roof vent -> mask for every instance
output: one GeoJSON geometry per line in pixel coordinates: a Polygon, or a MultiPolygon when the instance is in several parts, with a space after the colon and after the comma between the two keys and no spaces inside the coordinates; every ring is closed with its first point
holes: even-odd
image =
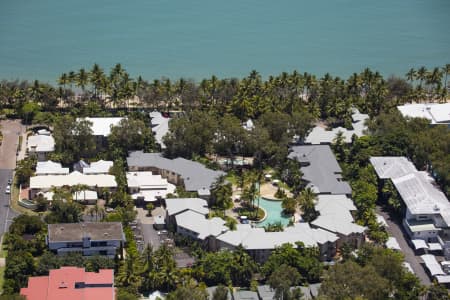
{"type": "Polygon", "coordinates": [[[109,235],[106,231],[104,234],[104,236],[108,236],[109,235]]]}
{"type": "Polygon", "coordinates": [[[438,205],[435,205],[433,209],[436,211],[439,211],[440,209],[438,205]]]}
{"type": "Polygon", "coordinates": [[[66,283],[63,281],[59,284],[59,288],[61,289],[62,288],[67,288],[68,287],[66,283]]]}

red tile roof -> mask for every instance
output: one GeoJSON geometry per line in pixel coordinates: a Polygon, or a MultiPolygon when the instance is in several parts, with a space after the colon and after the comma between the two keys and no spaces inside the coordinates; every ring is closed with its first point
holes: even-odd
{"type": "Polygon", "coordinates": [[[63,267],[56,270],[50,270],[49,276],[30,277],[28,283],[28,287],[21,289],[20,294],[26,297],[27,300],[58,300],[62,299],[81,300],[114,300],[115,296],[114,283],[114,275],[112,269],[105,269],[101,270],[97,273],[91,272],[85,272],[85,268],[71,267],[63,267]]]}

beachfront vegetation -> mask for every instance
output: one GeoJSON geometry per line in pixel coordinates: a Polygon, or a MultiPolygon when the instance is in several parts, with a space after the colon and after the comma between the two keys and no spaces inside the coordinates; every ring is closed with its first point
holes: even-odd
{"type": "MultiPolygon", "coordinates": [[[[308,73],[284,73],[264,79],[254,70],[243,79],[220,79],[214,76],[201,81],[160,79],[149,82],[139,77],[134,80],[119,63],[108,74],[96,64],[89,70],[70,71],[60,76],[57,87],[41,82],[0,82],[0,109],[7,109],[8,116],[22,118],[25,124],[42,124],[52,126],[57,148],[51,159],[69,165],[81,159],[91,160],[102,158],[115,160],[112,171],[118,184],[117,192],[107,195],[107,205],[116,210],[103,216],[105,221],[120,221],[126,226],[135,219],[134,203],[127,192],[124,160],[129,150],[158,151],[148,125],[150,120],[146,112],[156,110],[169,114],[181,111],[169,124],[170,132],[164,139],[166,156],[193,159],[209,166],[218,167],[211,155],[226,156],[235,175],[235,185],[243,188],[241,214],[257,220],[263,217],[263,211],[258,208],[259,190],[265,168],[270,168],[288,186],[293,198],[280,194],[286,212],[295,212],[299,206],[304,220],[311,221],[318,215],[314,208],[315,194],[305,187],[298,162],[286,159],[289,145],[294,142],[301,142],[316,122],[329,128],[340,126],[351,128],[352,109],[357,108],[371,117],[368,136],[353,139],[350,144],[345,144],[342,135],[337,136],[332,146],[334,152],[344,171],[344,179],[350,182],[357,211],[356,218],[359,223],[368,227],[371,240],[380,245],[387,239],[387,232],[376,222],[375,209],[377,204],[389,207],[398,214],[403,209],[395,190],[387,183],[381,187],[368,160],[371,155],[406,155],[420,169],[430,170],[445,193],[450,196],[450,135],[446,128],[429,126],[424,120],[403,118],[395,109],[397,105],[409,102],[439,102],[447,100],[449,65],[429,71],[423,68],[409,70],[406,79],[395,77],[385,78],[369,69],[345,79],[326,74],[320,78],[308,73]],[[89,122],[76,119],[87,116],[128,116],[119,126],[113,127],[105,149],[93,137],[89,122]],[[247,172],[232,164],[237,156],[253,156],[253,164],[247,172]],[[241,125],[249,119],[253,120],[254,128],[246,130],[241,125]]],[[[128,256],[123,260],[95,260],[88,262],[79,257],[68,257],[64,260],[46,252],[42,238],[46,228],[16,230],[13,225],[7,240],[9,249],[13,249],[6,262],[4,291],[10,295],[25,285],[28,276],[46,274],[49,269],[68,264],[84,266],[90,270],[106,267],[115,267],[119,299],[136,299],[139,294],[158,289],[169,292],[169,300],[184,297],[204,299],[204,283],[248,286],[256,278],[271,285],[284,300],[290,297],[289,285],[323,281],[322,295],[330,300],[348,297],[415,299],[423,292],[415,277],[398,267],[402,257],[378,246],[361,250],[357,259],[351,258],[351,249],[340,249],[345,262],[326,269],[320,262],[317,249],[285,245],[274,251],[265,264],[257,265],[243,249],[231,252],[205,253],[201,251],[196,252],[196,264],[187,268],[176,268],[173,250],[166,247],[154,251],[149,247],[139,254],[129,228],[126,229],[128,256]],[[39,237],[29,241],[25,238],[29,231],[39,237]],[[343,291],[341,282],[355,288],[343,291]],[[392,273],[383,268],[383,264],[393,268],[392,273]]],[[[72,192],[67,190],[52,205],[45,218],[45,222],[79,222],[82,217],[78,204],[70,201],[72,192]]],[[[211,191],[215,213],[226,218],[222,212],[232,206],[231,184],[220,180],[211,191]]],[[[17,175],[20,183],[26,183],[34,171],[35,161],[25,160],[18,164],[17,175]]],[[[195,197],[178,186],[178,197],[195,197]]],[[[439,294],[439,289],[432,288],[430,295],[439,294]]],[[[275,223],[269,231],[281,230],[275,223]]],[[[227,224],[233,228],[236,224],[228,219],[227,224]]],[[[29,222],[19,219],[17,224],[29,222]]]]}

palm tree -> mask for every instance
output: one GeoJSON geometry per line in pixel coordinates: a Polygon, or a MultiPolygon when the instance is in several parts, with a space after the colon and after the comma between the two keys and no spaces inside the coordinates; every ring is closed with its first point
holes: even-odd
{"type": "Polygon", "coordinates": [[[61,87],[62,86],[64,93],[64,98],[66,98],[66,85],[69,81],[68,75],[65,73],[64,73],[59,77],[58,82],[58,83],[61,87]]]}
{"type": "Polygon", "coordinates": [[[77,86],[82,88],[83,93],[84,93],[86,85],[87,85],[89,81],[89,77],[87,72],[86,72],[84,68],[81,68],[78,73],[77,75],[76,82],[77,86]]]}
{"type": "Polygon", "coordinates": [[[89,73],[89,80],[94,89],[94,97],[97,98],[98,94],[102,81],[103,77],[105,76],[103,71],[99,66],[99,65],[95,63],[89,73]]]}
{"type": "Polygon", "coordinates": [[[411,68],[406,74],[407,81],[408,79],[411,83],[411,85],[416,78],[417,74],[417,73],[415,69],[413,68],[411,68]]]}
{"type": "Polygon", "coordinates": [[[446,64],[442,69],[443,72],[445,76],[444,85],[444,89],[447,90],[447,78],[450,73],[450,64],[446,64]]]}
{"type": "Polygon", "coordinates": [[[303,213],[303,218],[306,222],[310,222],[314,220],[317,216],[318,214],[316,210],[315,211],[315,206],[316,196],[313,190],[309,187],[308,187],[299,194],[298,200],[300,207],[303,213]]]}
{"type": "Polygon", "coordinates": [[[426,79],[428,71],[427,73],[427,71],[426,67],[423,66],[421,67],[417,70],[417,77],[420,81],[419,85],[422,85],[423,81],[426,79]]]}

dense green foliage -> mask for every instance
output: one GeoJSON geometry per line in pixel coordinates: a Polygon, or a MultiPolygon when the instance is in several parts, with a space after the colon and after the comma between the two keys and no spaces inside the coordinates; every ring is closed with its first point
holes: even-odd
{"type": "Polygon", "coordinates": [[[320,289],[320,295],[327,299],[353,299],[357,298],[368,299],[386,299],[390,298],[399,299],[417,299],[424,294],[425,290],[420,284],[418,278],[407,270],[403,265],[403,255],[392,250],[369,245],[365,245],[358,251],[358,255],[356,259],[348,260],[341,264],[337,264],[331,267],[325,274],[325,278],[320,289]]]}
{"type": "Polygon", "coordinates": [[[286,265],[295,268],[301,277],[295,282],[318,282],[322,272],[323,266],[319,259],[319,250],[315,248],[310,248],[304,247],[302,243],[298,243],[296,248],[290,244],[285,244],[274,250],[265,263],[262,268],[262,273],[268,278],[283,265],[286,265]]]}

